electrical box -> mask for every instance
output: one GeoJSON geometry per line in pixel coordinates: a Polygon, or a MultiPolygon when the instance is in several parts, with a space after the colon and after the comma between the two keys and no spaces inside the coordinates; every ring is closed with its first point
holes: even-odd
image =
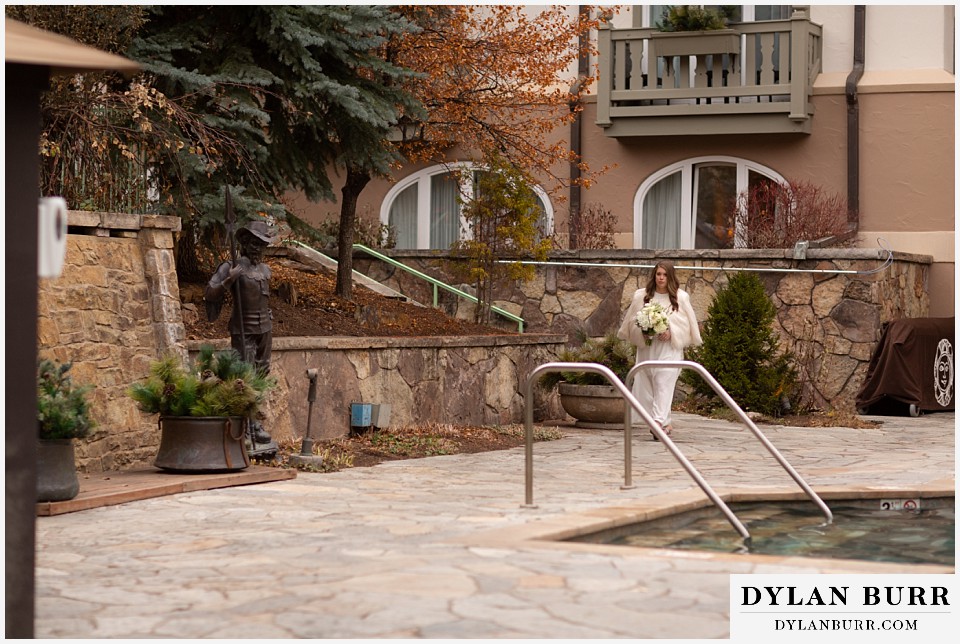
{"type": "Polygon", "coordinates": [[[372,404],[366,403],[351,403],[351,420],[350,424],[352,428],[369,428],[372,423],[372,404]]]}

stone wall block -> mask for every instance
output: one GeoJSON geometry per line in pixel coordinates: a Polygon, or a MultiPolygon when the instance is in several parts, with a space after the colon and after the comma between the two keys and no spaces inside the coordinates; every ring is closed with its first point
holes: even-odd
{"type": "Polygon", "coordinates": [[[803,306],[787,306],[780,310],[777,317],[782,329],[791,337],[802,341],[811,341],[822,343],[825,335],[811,305],[803,306]]]}
{"type": "Polygon", "coordinates": [[[827,400],[834,400],[845,387],[850,377],[860,363],[846,356],[842,356],[826,353],[823,358],[819,381],[819,390],[827,400]]]}
{"type": "Polygon", "coordinates": [[[558,296],[564,314],[571,316],[581,321],[586,320],[596,309],[602,301],[601,297],[596,293],[604,293],[607,291],[559,291],[558,296]]]}
{"type": "Polygon", "coordinates": [[[378,352],[378,358],[377,363],[381,369],[392,370],[398,369],[399,351],[395,350],[385,350],[387,351],[378,352]]]}
{"type": "Polygon", "coordinates": [[[843,297],[848,299],[861,301],[871,303],[876,301],[877,283],[870,283],[858,278],[854,278],[849,280],[843,293],[843,297]]]}
{"type": "Polygon", "coordinates": [[[583,326],[582,321],[575,316],[565,313],[554,315],[549,332],[567,335],[573,338],[578,330],[582,330],[583,326]]]}
{"type": "Polygon", "coordinates": [[[625,313],[627,309],[632,301],[633,296],[637,289],[631,284],[631,280],[627,280],[624,284],[620,292],[620,311],[625,313]]]}
{"type": "Polygon", "coordinates": [[[818,317],[826,317],[839,303],[843,297],[845,290],[845,286],[844,281],[839,276],[819,283],[814,287],[812,297],[813,310],[818,317]]]}
{"type": "Polygon", "coordinates": [[[144,248],[145,247],[167,250],[172,250],[174,246],[172,233],[168,230],[156,229],[142,229],[139,234],[139,238],[144,248]]]}
{"type": "Polygon", "coordinates": [[[525,297],[539,300],[543,296],[546,291],[546,277],[544,272],[538,271],[532,279],[528,281],[519,281],[518,287],[525,297]]]}
{"type": "Polygon", "coordinates": [[[544,269],[544,291],[546,294],[555,295],[557,290],[557,267],[553,266],[546,266],[544,269]]]}
{"type": "Polygon", "coordinates": [[[831,312],[830,318],[834,320],[839,328],[841,335],[852,342],[874,342],[879,340],[880,315],[876,306],[855,300],[843,299],[831,312]]]}
{"type": "MultiPolygon", "coordinates": [[[[532,327],[539,328],[544,328],[549,326],[549,317],[540,308],[541,304],[540,300],[528,299],[518,315],[525,320],[524,329],[526,330],[532,327]]],[[[555,304],[560,305],[554,299],[555,304]]],[[[546,298],[551,296],[544,296],[546,298]]]]}
{"type": "Polygon", "coordinates": [[[606,293],[600,303],[595,309],[584,321],[584,327],[587,334],[592,337],[602,336],[610,332],[615,332],[619,326],[622,315],[625,309],[621,308],[620,295],[621,289],[615,288],[606,293]]]}
{"type": "Polygon", "coordinates": [[[853,343],[846,339],[840,336],[827,336],[824,341],[824,347],[826,352],[837,355],[849,355],[852,347],[853,343]]]}
{"type": "MultiPolygon", "coordinates": [[[[413,401],[414,407],[417,411],[417,417],[423,419],[441,419],[445,417],[443,396],[444,388],[440,381],[432,380],[416,383],[413,387],[413,401]]],[[[395,421],[391,418],[391,424],[396,425],[395,421]]],[[[448,422],[446,421],[436,421],[439,422],[448,422]]]]}
{"type": "Polygon", "coordinates": [[[96,308],[102,310],[108,311],[114,314],[119,314],[121,309],[121,293],[118,291],[103,289],[98,291],[94,294],[93,301],[89,308],[96,308]]]}
{"type": "MultiPolygon", "coordinates": [[[[479,396],[462,396],[456,395],[452,392],[483,392],[483,377],[484,369],[475,367],[476,363],[465,359],[461,352],[456,349],[448,352],[448,361],[449,367],[445,374],[443,385],[444,394],[443,399],[444,416],[448,418],[447,423],[468,423],[477,422],[477,416],[482,414],[477,403],[479,396]],[[449,397],[445,392],[450,392],[449,397]]],[[[485,360],[482,366],[488,369],[493,366],[490,360],[485,360]]]]}
{"type": "Polygon", "coordinates": [[[813,279],[811,274],[807,273],[796,273],[792,274],[786,274],[780,281],[775,291],[777,295],[784,304],[791,305],[803,305],[811,303],[811,293],[813,289],[813,279]]]}
{"type": "Polygon", "coordinates": [[[179,301],[169,298],[158,298],[153,299],[151,303],[152,315],[152,319],[157,322],[165,320],[170,320],[177,319],[181,314],[179,301]]]}
{"type": "Polygon", "coordinates": [[[83,330],[83,318],[79,310],[71,309],[67,309],[59,312],[55,318],[55,322],[57,329],[60,333],[74,333],[83,330]]]}
{"type": "Polygon", "coordinates": [[[607,269],[585,268],[569,267],[560,267],[557,271],[557,291],[588,291],[594,293],[605,293],[614,285],[614,281],[608,274],[607,269]]]}
{"type": "Polygon", "coordinates": [[[102,266],[80,266],[75,269],[76,275],[70,277],[78,283],[93,287],[102,287],[113,286],[112,282],[108,281],[106,272],[102,266]]]}
{"type": "Polygon", "coordinates": [[[56,323],[51,319],[47,317],[40,317],[37,322],[38,326],[38,342],[39,346],[52,346],[61,343],[60,337],[56,323]]]}
{"type": "Polygon", "coordinates": [[[709,307],[717,295],[714,286],[701,279],[693,279],[688,281],[690,288],[688,291],[694,311],[700,325],[707,319],[709,307]]]}
{"type": "Polygon", "coordinates": [[[852,343],[849,352],[850,357],[863,362],[869,362],[877,345],[874,343],[852,343]]]}

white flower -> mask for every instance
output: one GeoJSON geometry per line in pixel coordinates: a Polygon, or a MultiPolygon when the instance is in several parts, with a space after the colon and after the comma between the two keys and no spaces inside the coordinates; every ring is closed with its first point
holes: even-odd
{"type": "Polygon", "coordinates": [[[646,343],[649,346],[652,342],[652,336],[658,335],[668,330],[669,326],[668,311],[658,303],[651,301],[644,306],[637,314],[635,322],[644,334],[646,343]]]}

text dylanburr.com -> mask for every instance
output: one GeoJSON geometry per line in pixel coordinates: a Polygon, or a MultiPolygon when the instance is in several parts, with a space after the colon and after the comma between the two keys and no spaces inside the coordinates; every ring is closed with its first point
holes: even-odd
{"type": "Polygon", "coordinates": [[[954,640],[960,627],[956,605],[960,598],[956,590],[956,575],[948,574],[731,574],[730,579],[730,640],[736,642],[807,641],[830,642],[867,642],[890,641],[931,643],[954,640]]]}

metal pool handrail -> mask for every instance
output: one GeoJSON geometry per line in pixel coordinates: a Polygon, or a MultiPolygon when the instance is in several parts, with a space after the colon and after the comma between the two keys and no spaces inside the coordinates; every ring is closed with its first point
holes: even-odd
{"type": "MultiPolygon", "coordinates": [[[[829,524],[833,519],[832,512],[753,422],[713,376],[699,363],[684,360],[674,361],[665,361],[649,360],[636,364],[628,373],[625,380],[625,387],[630,389],[637,372],[647,367],[660,368],[690,368],[697,372],[711,387],[730,409],[734,411],[744,423],[808,496],[821,509],[829,524]]],[[[624,413],[625,451],[625,462],[627,469],[625,477],[625,485],[630,486],[630,451],[632,427],[629,408],[624,413]]]]}
{"type": "MultiPolygon", "coordinates": [[[[532,397],[533,385],[539,376],[547,372],[570,371],[581,371],[599,374],[605,377],[631,407],[632,406],[655,434],[709,498],[723,513],[727,519],[749,545],[751,537],[748,531],[726,504],[709,485],[698,471],[686,458],[629,390],[609,368],[597,363],[583,363],[551,362],[536,367],[527,378],[524,391],[525,459],[525,503],[520,507],[532,508],[536,507],[533,502],[533,412],[532,397]]],[[[630,434],[625,431],[625,472],[629,477],[630,434]]]]}

